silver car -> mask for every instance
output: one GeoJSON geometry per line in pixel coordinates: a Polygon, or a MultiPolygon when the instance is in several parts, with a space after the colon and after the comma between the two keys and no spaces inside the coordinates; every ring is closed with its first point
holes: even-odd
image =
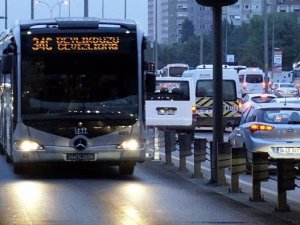
{"type": "Polygon", "coordinates": [[[272,87],[271,88],[273,94],[274,94],[278,97],[297,97],[298,95],[298,89],[296,88],[295,87],[293,83],[274,83],[272,87]]]}
{"type": "Polygon", "coordinates": [[[240,125],[233,130],[229,137],[229,141],[233,149],[236,148],[245,148],[247,151],[247,156],[250,157],[253,152],[267,152],[270,158],[274,159],[287,158],[292,158],[298,160],[300,159],[300,104],[284,103],[269,103],[267,104],[262,104],[258,106],[251,106],[244,111],[241,117],[240,125]]]}
{"type": "Polygon", "coordinates": [[[242,100],[242,111],[244,111],[251,106],[253,106],[258,105],[262,103],[266,103],[275,102],[275,101],[277,97],[273,94],[266,93],[262,94],[246,94],[242,100]]]}

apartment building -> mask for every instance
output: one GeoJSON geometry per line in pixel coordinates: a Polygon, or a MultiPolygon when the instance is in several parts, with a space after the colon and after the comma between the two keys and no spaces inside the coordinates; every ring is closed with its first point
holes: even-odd
{"type": "MultiPolygon", "coordinates": [[[[212,9],[209,7],[205,7],[197,4],[195,0],[148,0],[148,30],[149,40],[153,42],[155,39],[159,43],[170,44],[178,42],[181,38],[182,24],[185,19],[189,19],[194,25],[196,35],[211,31],[213,22],[212,15],[212,9]],[[157,22],[157,28],[155,25],[157,22]],[[155,34],[156,30],[158,34],[155,34]]],[[[223,8],[222,19],[227,19],[228,23],[238,26],[244,23],[248,23],[253,16],[258,15],[262,15],[264,10],[263,1],[266,1],[266,5],[267,13],[278,12],[283,12],[287,13],[294,12],[300,12],[300,0],[239,0],[236,4],[229,6],[223,8]]]]}
{"type": "Polygon", "coordinates": [[[188,12],[189,0],[148,0],[148,32],[149,40],[153,41],[157,38],[157,43],[165,43],[169,44],[178,42],[181,37],[182,24],[185,19],[188,19],[188,12]],[[157,31],[157,34],[154,33],[157,31]],[[157,23],[157,27],[155,26],[157,23]]]}
{"type": "Polygon", "coordinates": [[[262,15],[264,10],[263,1],[266,1],[266,7],[267,13],[282,12],[288,13],[293,12],[299,12],[300,14],[300,1],[298,0],[239,0],[236,4],[229,6],[223,8],[223,17],[228,19],[227,20],[228,22],[234,25],[240,25],[243,23],[248,23],[251,18],[256,15],[262,15]]]}

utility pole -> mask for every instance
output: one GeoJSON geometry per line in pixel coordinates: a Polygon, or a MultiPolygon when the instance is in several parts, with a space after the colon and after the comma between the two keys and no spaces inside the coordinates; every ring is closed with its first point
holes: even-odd
{"type": "Polygon", "coordinates": [[[154,47],[154,51],[155,55],[154,53],[155,67],[155,74],[157,73],[158,65],[158,48],[157,44],[158,40],[158,17],[157,19],[158,15],[157,16],[158,12],[158,8],[157,10],[158,5],[157,1],[159,0],[155,0],[155,11],[154,9],[155,15],[154,17],[155,21],[155,36],[154,47]]]}
{"type": "Polygon", "coordinates": [[[222,7],[224,6],[231,5],[237,2],[237,0],[196,0],[197,3],[206,6],[212,7],[213,11],[214,50],[213,75],[213,87],[214,91],[213,102],[213,140],[211,152],[211,177],[210,184],[219,184],[221,179],[219,179],[218,172],[218,146],[224,142],[224,136],[223,113],[223,81],[222,58],[222,7]]]}
{"type": "Polygon", "coordinates": [[[264,23],[264,67],[265,75],[264,79],[265,83],[265,93],[268,93],[268,68],[269,70],[268,65],[268,25],[267,8],[267,1],[262,1],[263,7],[262,6],[263,11],[264,23]]]}
{"type": "Polygon", "coordinates": [[[200,61],[199,62],[201,66],[203,63],[203,29],[201,29],[200,34],[200,61]]]}

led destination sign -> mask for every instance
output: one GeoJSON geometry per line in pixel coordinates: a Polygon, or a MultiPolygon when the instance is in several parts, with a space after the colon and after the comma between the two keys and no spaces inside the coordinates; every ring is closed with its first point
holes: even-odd
{"type": "Polygon", "coordinates": [[[53,37],[49,36],[43,36],[41,37],[33,36],[31,42],[32,40],[31,50],[39,52],[44,51],[49,51],[47,52],[56,51],[112,51],[119,51],[120,38],[112,36],[97,37],[83,36],[57,36],[53,37]]]}

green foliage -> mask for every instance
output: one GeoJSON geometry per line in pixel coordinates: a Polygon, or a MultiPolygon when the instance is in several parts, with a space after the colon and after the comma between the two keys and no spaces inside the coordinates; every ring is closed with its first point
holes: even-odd
{"type": "Polygon", "coordinates": [[[193,24],[190,20],[186,19],[186,21],[185,19],[182,25],[181,42],[184,43],[188,41],[194,37],[195,37],[194,32],[195,29],[194,28],[193,24]]]}
{"type": "MultiPolygon", "coordinates": [[[[248,66],[258,66],[264,69],[264,19],[260,16],[254,16],[247,24],[243,24],[240,26],[234,26],[231,24],[223,21],[223,41],[222,46],[224,58],[225,60],[226,41],[227,39],[227,54],[235,54],[235,60],[240,64],[248,66]]],[[[268,15],[268,45],[269,60],[268,65],[272,66],[272,47],[280,48],[283,52],[283,70],[291,70],[293,62],[300,61],[300,15],[296,13],[276,13],[268,15]],[[274,44],[273,41],[273,23],[274,25],[274,44]]],[[[193,67],[199,65],[200,59],[200,37],[194,35],[194,28],[190,21],[186,20],[183,25],[182,32],[182,38],[180,42],[172,45],[159,45],[158,52],[158,69],[169,63],[186,63],[193,67]]],[[[203,60],[205,64],[213,64],[213,33],[203,35],[203,60]]]]}

